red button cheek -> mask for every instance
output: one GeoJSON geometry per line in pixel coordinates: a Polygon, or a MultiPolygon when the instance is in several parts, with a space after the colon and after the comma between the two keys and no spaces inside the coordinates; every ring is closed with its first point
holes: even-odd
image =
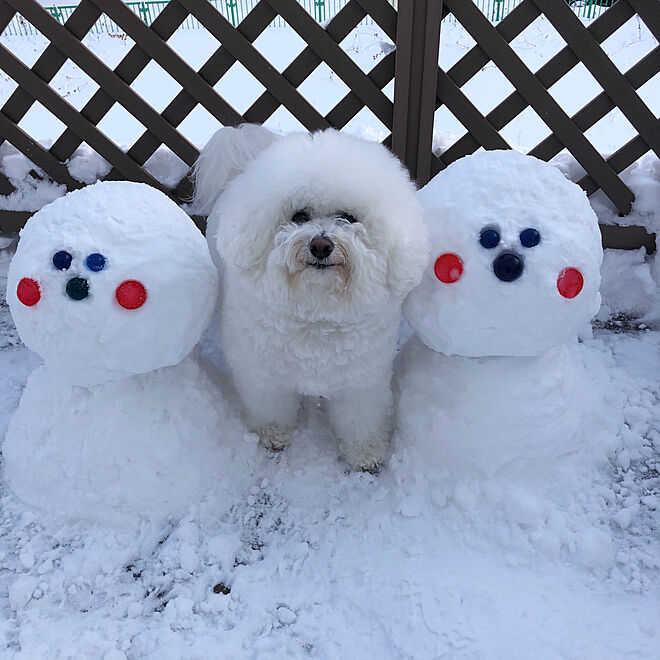
{"type": "Polygon", "coordinates": [[[36,305],[39,301],[41,297],[40,288],[38,282],[30,278],[22,278],[17,287],[17,297],[22,304],[29,307],[36,305]]]}
{"type": "Polygon", "coordinates": [[[117,301],[124,309],[133,310],[137,309],[143,305],[147,298],[147,290],[141,282],[134,280],[126,280],[117,287],[115,295],[117,301]]]}
{"type": "Polygon", "coordinates": [[[564,268],[559,274],[557,280],[557,288],[559,292],[564,298],[571,299],[577,296],[582,290],[584,283],[584,279],[582,274],[578,269],[572,268],[564,268]]]}
{"type": "Polygon", "coordinates": [[[439,256],[436,260],[434,266],[434,273],[439,281],[449,284],[454,283],[460,279],[463,273],[463,263],[459,256],[453,253],[446,253],[439,256]]]}

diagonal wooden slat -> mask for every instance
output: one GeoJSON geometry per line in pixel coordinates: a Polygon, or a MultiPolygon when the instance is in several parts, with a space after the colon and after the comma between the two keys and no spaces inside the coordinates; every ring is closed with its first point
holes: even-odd
{"type": "MultiPolygon", "coordinates": [[[[8,5],[4,3],[0,3],[0,30],[3,31],[12,20],[16,12],[8,5]]],[[[5,196],[11,194],[16,190],[4,173],[0,172],[0,195],[5,196]]],[[[4,138],[0,133],[0,146],[3,142],[4,138]]]]}
{"type": "Polygon", "coordinates": [[[344,82],[347,86],[357,93],[364,103],[385,126],[391,126],[393,109],[392,103],[382,92],[328,34],[303,8],[296,0],[266,0],[307,43],[313,43],[315,52],[344,82]]]}
{"type": "MultiPolygon", "coordinates": [[[[505,41],[509,43],[525,30],[534,20],[540,16],[540,11],[531,0],[526,0],[514,8],[495,28],[505,41]]],[[[491,60],[484,50],[477,44],[447,71],[448,76],[458,87],[462,87],[480,71],[491,60]]],[[[436,107],[440,107],[440,98],[436,107]]]]}
{"type": "MultiPolygon", "coordinates": [[[[607,160],[608,164],[618,173],[624,170],[641,157],[648,152],[648,147],[644,141],[640,136],[636,136],[613,154],[607,160]]],[[[577,182],[584,188],[588,195],[595,193],[600,188],[588,173],[577,182]]],[[[657,120],[657,130],[660,130],[660,120],[657,120]]]]}
{"type": "Polygon", "coordinates": [[[143,182],[166,192],[166,188],[133,161],[92,123],[81,115],[77,110],[61,97],[4,46],[0,43],[0,68],[12,78],[62,122],[74,128],[78,133],[82,140],[86,142],[112,165],[120,171],[126,179],[143,182]]]}
{"type": "Polygon", "coordinates": [[[182,135],[164,120],[156,110],[145,101],[77,39],[66,30],[35,0],[5,0],[21,13],[27,19],[62,52],[138,120],[156,134],[183,160],[192,165],[198,154],[194,146],[182,135]]]}
{"type": "MultiPolygon", "coordinates": [[[[239,25],[237,29],[248,41],[253,42],[277,15],[274,9],[266,2],[259,2],[239,25]]],[[[331,20],[325,29],[338,42],[344,39],[365,15],[355,0],[351,0],[331,20]]],[[[296,88],[314,71],[321,61],[310,46],[306,47],[286,68],[282,73],[283,77],[296,88]]],[[[266,90],[261,95],[244,114],[245,121],[253,123],[264,123],[281,105],[273,94],[266,90]]],[[[214,64],[209,60],[200,70],[200,74],[214,84],[227,72],[236,59],[222,46],[216,53],[223,53],[223,63],[214,64]],[[208,64],[208,72],[204,71],[208,64]]],[[[180,199],[187,200],[192,194],[191,172],[188,173],[175,188],[175,193],[180,199]]],[[[358,101],[360,109],[364,106],[358,101]]],[[[337,127],[330,119],[330,124],[337,127]]]]}
{"type": "Polygon", "coordinates": [[[28,211],[14,211],[0,210],[0,231],[14,233],[19,232],[34,212],[28,211]]]}
{"type": "MultiPolygon", "coordinates": [[[[139,18],[124,4],[115,0],[92,0],[116,23],[157,63],[209,112],[222,123],[231,125],[239,123],[243,120],[242,116],[228,103],[162,39],[139,18]]],[[[207,2],[208,8],[219,16],[222,16],[207,2]]],[[[178,1],[181,5],[185,6],[184,2],[178,1]]]]}
{"type": "MultiPolygon", "coordinates": [[[[356,0],[362,8],[386,34],[395,43],[398,18],[397,12],[388,0],[356,0]]],[[[443,7],[443,17],[447,14],[443,7]]]]}
{"type": "MultiPolygon", "coordinates": [[[[137,45],[134,45],[113,71],[125,82],[130,85],[146,67],[152,59],[137,45]]],[[[155,20],[151,27],[164,39],[169,38],[189,14],[175,2],[169,2],[155,20]]],[[[81,114],[95,124],[99,123],[115,104],[115,100],[103,89],[99,88],[81,110],[81,114]]],[[[82,143],[75,132],[68,127],[54,143],[50,150],[60,160],[67,160],[82,143]]],[[[76,11],[83,5],[91,7],[96,14],[102,14],[101,10],[90,0],[83,0],[76,11]]]]}
{"type": "Polygon", "coordinates": [[[271,90],[281,104],[308,130],[315,130],[330,127],[325,119],[257,50],[243,35],[239,32],[206,0],[179,0],[210,33],[229,50],[236,59],[266,88],[271,90]]]}
{"type": "MultiPolygon", "coordinates": [[[[78,40],[82,40],[92,27],[101,13],[94,5],[86,0],[82,0],[63,26],[78,40]]],[[[49,83],[67,61],[67,56],[59,51],[53,44],[49,44],[31,68],[42,80],[49,83]]],[[[1,111],[12,121],[17,125],[33,105],[34,99],[22,89],[18,87],[10,96],[3,106],[1,111]]],[[[8,8],[14,13],[15,11],[5,0],[1,0],[2,6],[8,8]]],[[[2,143],[2,136],[0,136],[0,146],[2,143]]]]}
{"type": "Polygon", "coordinates": [[[568,5],[564,3],[557,3],[552,0],[534,0],[558,32],[611,99],[652,150],[660,155],[660,134],[656,129],[655,117],[611,59],[606,55],[592,35],[586,29],[568,5]]]}
{"type": "MultiPolygon", "coordinates": [[[[325,29],[335,42],[339,43],[356,27],[366,14],[356,0],[350,0],[331,20],[325,29]]],[[[303,50],[282,72],[283,77],[292,85],[297,88],[303,83],[322,62],[312,47],[308,45],[303,50]]],[[[255,123],[264,123],[281,105],[270,91],[265,90],[262,94],[248,109],[244,114],[247,121],[255,123]]],[[[335,125],[327,116],[331,125],[335,125]]],[[[268,3],[260,3],[269,7],[268,3]]]]}
{"type": "Polygon", "coordinates": [[[658,4],[656,0],[627,0],[627,1],[642,20],[657,40],[660,40],[660,12],[658,9],[658,4]]]}
{"type": "Polygon", "coordinates": [[[64,164],[55,158],[1,111],[0,112],[0,134],[33,163],[40,168],[51,178],[58,183],[63,184],[70,190],[78,189],[83,185],[72,177],[64,164]]]}
{"type": "MultiPolygon", "coordinates": [[[[436,96],[436,108],[446,101],[451,112],[461,120],[468,130],[480,136],[480,142],[488,148],[508,148],[508,144],[497,132],[476,108],[452,78],[438,66],[436,96]]],[[[520,5],[496,28],[509,40],[513,39],[539,15],[538,9],[530,1],[520,5]]],[[[472,49],[452,68],[463,85],[488,61],[488,57],[477,47],[472,49]]],[[[379,22],[390,38],[395,38],[395,34],[390,34],[391,26],[396,24],[396,10],[388,3],[380,4],[378,16],[379,22]]],[[[446,166],[442,160],[433,155],[431,161],[430,177],[446,166]]],[[[442,14],[443,18],[449,14],[449,10],[444,5],[442,14]]],[[[389,148],[392,142],[388,139],[385,143],[389,148]]],[[[372,0],[360,0],[365,5],[372,0]]],[[[371,12],[376,13],[375,8],[370,8],[371,12]]]]}
{"type": "MultiPolygon", "coordinates": [[[[341,130],[364,106],[358,95],[351,91],[336,104],[326,115],[326,117],[333,127],[341,130]]],[[[368,76],[381,90],[394,79],[396,54],[393,50],[385,56],[378,64],[369,71],[368,76]]]]}
{"type": "Polygon", "coordinates": [[[438,69],[437,80],[437,95],[452,114],[459,119],[462,124],[477,143],[487,149],[510,149],[510,146],[497,130],[461,90],[442,69],[438,69]]]}
{"type": "Polygon", "coordinates": [[[509,45],[495,29],[471,0],[445,0],[457,20],[465,27],[507,78],[517,89],[539,116],[566,146],[586,171],[588,171],[605,193],[615,204],[621,213],[629,212],[634,198],[633,194],[574,124],[537,78],[533,75],[509,45]]]}
{"type": "MultiPolygon", "coordinates": [[[[237,28],[246,39],[251,43],[266,29],[276,16],[276,12],[264,1],[256,5],[240,24],[237,28]]],[[[199,70],[200,75],[210,84],[216,84],[237,60],[223,45],[215,52],[199,70]]],[[[197,104],[183,89],[168,106],[164,112],[170,120],[180,122],[192,111],[197,104]]],[[[183,203],[191,200],[194,191],[192,173],[192,167],[175,187],[174,193],[183,203]]],[[[154,150],[158,147],[153,140],[145,146],[144,151],[154,150]]],[[[146,133],[135,143],[134,147],[139,147],[142,141],[149,140],[150,136],[146,133]]],[[[246,121],[250,121],[246,113],[244,114],[246,121]]],[[[276,102],[276,108],[280,105],[276,102]]]]}
{"type": "MultiPolygon", "coordinates": [[[[217,49],[199,70],[199,75],[211,86],[215,85],[236,61],[224,45],[217,49]]],[[[267,27],[271,21],[275,18],[275,14],[266,3],[259,3],[248,15],[237,29],[252,43],[267,27]]],[[[162,112],[162,116],[174,126],[178,126],[197,105],[197,100],[183,88],[162,112]]],[[[138,162],[143,163],[159,148],[160,142],[150,133],[146,130],[129,150],[128,154],[138,162]]],[[[189,197],[192,192],[177,188],[176,192],[177,196],[189,197]]]]}
{"type": "MultiPolygon", "coordinates": [[[[398,13],[390,3],[382,0],[358,0],[360,4],[385,33],[392,42],[397,43],[398,13]]],[[[425,143],[418,153],[422,160],[416,159],[415,167],[419,167],[424,174],[421,180],[432,175],[433,170],[437,168],[437,157],[429,151],[433,140],[428,144],[428,136],[429,130],[428,125],[422,128],[420,135],[426,135],[425,143]]],[[[437,13],[438,9],[442,20],[449,13],[444,3],[431,7],[434,27],[434,38],[429,38],[425,34],[425,41],[429,44],[433,44],[435,40],[435,32],[437,28],[437,13]]],[[[361,108],[352,100],[350,92],[345,99],[346,103],[343,109],[339,103],[332,111],[333,113],[341,108],[347,113],[346,121],[350,120],[361,108]]],[[[370,77],[382,88],[390,82],[391,78],[386,78],[387,70],[381,71],[375,66],[370,73],[370,77]]],[[[394,133],[400,131],[393,126],[391,134],[383,140],[382,144],[393,151],[394,133]]],[[[403,126],[403,121],[407,110],[399,103],[399,126],[403,126]]],[[[393,78],[397,79],[397,49],[392,54],[394,62],[394,69],[393,78]]],[[[431,58],[435,69],[435,45],[426,55],[427,59],[431,58]]],[[[430,84],[431,73],[427,70],[425,79],[427,83],[426,95],[430,84]]],[[[432,114],[426,113],[426,123],[432,122],[432,114]]],[[[401,61],[398,67],[404,71],[406,67],[401,66],[401,61]]],[[[412,51],[408,51],[408,57],[412,56],[412,51]]],[[[428,101],[424,100],[424,106],[428,105],[428,101]]],[[[401,74],[399,74],[399,83],[401,83],[401,74]]],[[[402,148],[400,140],[398,149],[402,148]]],[[[407,25],[408,31],[411,26],[407,25]]]]}
{"type": "Polygon", "coordinates": [[[8,5],[4,3],[0,3],[0,34],[5,30],[14,17],[16,12],[8,5]]]}
{"type": "MultiPolygon", "coordinates": [[[[593,22],[588,29],[599,42],[604,41],[635,14],[624,1],[619,1],[610,9],[593,22]]],[[[566,46],[534,74],[547,90],[580,62],[570,48],[566,46]]],[[[489,122],[499,131],[521,113],[529,106],[525,98],[516,90],[505,99],[486,115],[489,122]]],[[[476,139],[468,133],[446,150],[441,156],[444,163],[448,164],[477,150],[480,145],[476,139]]],[[[527,3],[533,6],[538,10],[531,0],[527,3]]],[[[451,76],[452,69],[448,72],[451,76]]]]}
{"type": "MultiPolygon", "coordinates": [[[[616,106],[604,91],[575,114],[571,118],[581,131],[585,132],[602,118],[616,106]]],[[[634,89],[638,89],[660,71],[660,46],[658,46],[627,71],[624,75],[634,89]]],[[[555,135],[550,135],[528,153],[543,160],[549,160],[559,153],[564,147],[555,135]]]]}

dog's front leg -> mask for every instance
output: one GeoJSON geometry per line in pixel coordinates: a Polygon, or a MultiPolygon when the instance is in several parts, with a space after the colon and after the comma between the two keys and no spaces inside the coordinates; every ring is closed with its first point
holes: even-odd
{"type": "Polygon", "coordinates": [[[260,442],[264,447],[276,451],[280,451],[286,448],[290,441],[290,435],[296,423],[297,412],[300,404],[300,396],[296,393],[286,392],[275,386],[268,387],[261,383],[256,386],[254,380],[236,377],[236,385],[242,401],[247,422],[250,429],[259,435],[260,442]]]}
{"type": "Polygon", "coordinates": [[[340,442],[339,449],[345,460],[354,468],[376,473],[384,463],[387,456],[391,431],[392,409],[393,404],[390,383],[385,386],[378,384],[369,389],[344,391],[330,398],[328,406],[331,422],[340,442]]]}

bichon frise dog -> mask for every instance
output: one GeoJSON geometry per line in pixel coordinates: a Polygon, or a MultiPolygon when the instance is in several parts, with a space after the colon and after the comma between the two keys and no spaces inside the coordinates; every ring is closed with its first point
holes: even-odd
{"type": "Polygon", "coordinates": [[[223,272],[222,342],[250,427],[257,432],[263,445],[273,449],[285,448],[295,423],[302,394],[326,397],[330,420],[344,458],[352,467],[376,471],[387,456],[392,412],[391,376],[403,298],[420,280],[428,258],[427,236],[413,185],[400,162],[381,145],[350,137],[333,130],[279,137],[259,126],[245,125],[240,128],[222,128],[205,147],[196,165],[196,209],[210,214],[207,235],[213,254],[219,255],[223,272]]]}

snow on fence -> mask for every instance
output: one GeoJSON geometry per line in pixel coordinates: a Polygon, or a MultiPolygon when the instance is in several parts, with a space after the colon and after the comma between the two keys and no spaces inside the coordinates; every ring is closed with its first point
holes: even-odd
{"type": "MultiPolygon", "coordinates": [[[[65,164],[84,141],[113,167],[105,178],[142,181],[162,190],[179,202],[189,199],[192,183],[187,175],[171,189],[148,173],[143,164],[163,145],[191,167],[199,154],[196,148],[177,128],[199,104],[223,126],[249,122],[263,123],[282,106],[306,129],[343,128],[365,108],[391,132],[383,142],[400,157],[420,186],[450,163],[479,149],[511,148],[500,131],[529,107],[545,124],[551,133],[528,153],[547,161],[566,149],[586,172],[577,182],[591,195],[601,188],[623,216],[630,211],[634,196],[618,174],[650,150],[660,157],[659,121],[635,91],[660,72],[660,46],[649,53],[623,74],[599,46],[636,14],[657,39],[660,35],[658,0],[618,0],[585,26],[568,2],[553,0],[525,0],[500,7],[508,14],[495,25],[473,0],[397,0],[353,0],[337,3],[341,8],[322,26],[297,0],[259,0],[236,26],[220,8],[239,4],[191,0],[170,0],[149,25],[122,0],[81,0],[63,25],[35,0],[0,0],[0,32],[19,16],[51,42],[31,68],[0,43],[0,69],[19,85],[0,110],[0,142],[7,141],[30,159],[47,177],[71,190],[82,186],[65,164]],[[533,73],[509,44],[543,13],[567,45],[533,73]],[[339,44],[364,20],[373,21],[396,46],[365,72],[339,44]],[[252,44],[270,24],[284,20],[307,45],[281,73],[252,44]],[[555,100],[548,90],[581,63],[604,90],[571,117],[555,100]],[[221,44],[200,69],[196,71],[166,43],[178,28],[194,19],[221,44]],[[484,116],[461,88],[491,61],[516,89],[484,116]],[[346,85],[350,91],[325,115],[318,111],[297,89],[323,61],[346,85]],[[100,21],[111,21],[135,43],[113,70],[81,43],[100,21]],[[617,107],[638,134],[609,157],[601,156],[584,133],[617,107]],[[237,61],[266,89],[242,114],[213,88],[237,61]],[[130,86],[153,60],[183,88],[160,113],[130,86]],[[80,111],[48,85],[68,59],[100,86],[80,111]],[[124,150],[96,127],[116,103],[120,105],[146,128],[129,150],[124,150]],[[438,65],[442,21],[450,17],[462,25],[477,44],[446,71],[438,65]],[[67,126],[47,149],[18,125],[37,101],[67,126]],[[440,153],[431,151],[434,112],[444,105],[468,131],[440,153]],[[394,101],[382,91],[394,80],[394,101]]],[[[609,247],[655,249],[655,238],[641,227],[603,227],[604,244],[609,247]]],[[[30,214],[26,212],[0,210],[0,230],[17,230],[30,214]]],[[[9,195],[15,190],[6,173],[0,172],[0,195],[9,195]]],[[[331,2],[310,1],[313,15],[323,6],[331,13],[331,2]]],[[[491,12],[492,0],[484,5],[491,12]]]]}
{"type": "MultiPolygon", "coordinates": [[[[258,0],[207,0],[236,28],[252,9],[258,0]]],[[[324,23],[332,18],[347,4],[348,0],[297,0],[318,23],[324,23]]],[[[473,0],[485,15],[493,22],[498,22],[507,16],[522,0],[473,0]]],[[[596,18],[605,9],[613,4],[616,0],[566,0],[578,16],[589,19],[596,18]]],[[[170,0],[150,1],[128,2],[124,3],[149,26],[156,18],[163,10],[170,0]]],[[[3,31],[2,36],[25,36],[39,34],[36,29],[20,15],[16,15],[3,31]]],[[[103,14],[89,32],[99,34],[123,34],[123,28],[103,14]]],[[[78,5],[53,5],[45,8],[61,25],[65,23],[78,5]]],[[[191,15],[181,23],[180,29],[203,29],[202,24],[191,15]]],[[[280,27],[287,24],[279,14],[270,25],[280,27]]],[[[361,23],[372,25],[374,20],[368,15],[361,23]]],[[[397,0],[389,0],[396,9],[397,0]]],[[[446,19],[454,20],[450,14],[446,19]]]]}

